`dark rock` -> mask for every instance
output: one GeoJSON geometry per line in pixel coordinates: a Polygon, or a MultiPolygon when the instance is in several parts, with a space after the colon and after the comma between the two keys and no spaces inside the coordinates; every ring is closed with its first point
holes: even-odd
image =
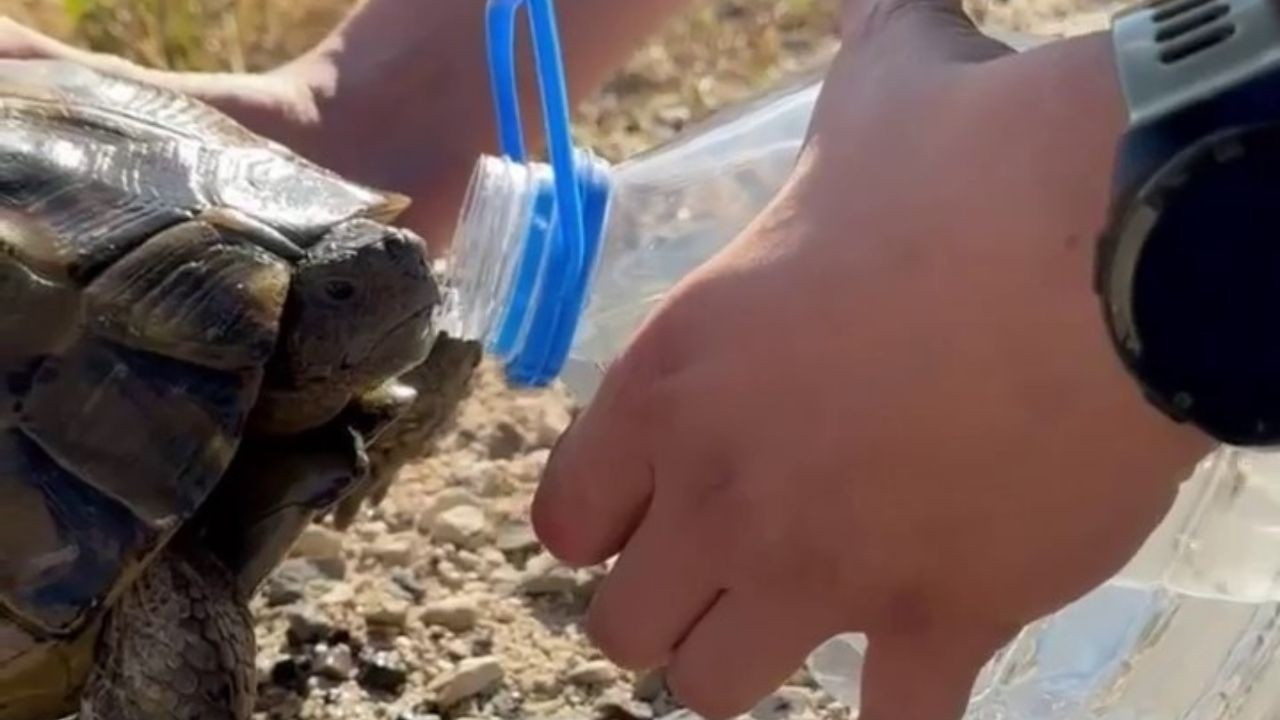
{"type": "Polygon", "coordinates": [[[270,675],[271,684],[300,694],[305,692],[310,671],[309,662],[298,658],[289,657],[281,660],[272,667],[270,675]]]}
{"type": "Polygon", "coordinates": [[[375,691],[397,695],[402,691],[407,680],[408,674],[405,664],[397,651],[391,650],[372,650],[361,655],[359,682],[366,690],[375,691]]]}
{"type": "Polygon", "coordinates": [[[635,680],[633,691],[633,698],[648,703],[652,703],[666,694],[665,677],[661,670],[652,670],[645,673],[635,680]]]}
{"type": "Polygon", "coordinates": [[[500,688],[486,704],[487,714],[511,720],[522,716],[523,704],[523,697],[518,693],[500,688]]]}
{"type": "Polygon", "coordinates": [[[494,650],[494,640],[489,634],[482,634],[472,639],[470,646],[471,656],[484,656],[492,654],[494,650]]]}

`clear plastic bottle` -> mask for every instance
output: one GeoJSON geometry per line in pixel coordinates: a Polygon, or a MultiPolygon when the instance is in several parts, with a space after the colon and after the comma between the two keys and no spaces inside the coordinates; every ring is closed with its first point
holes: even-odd
{"type": "MultiPolygon", "coordinates": [[[[516,384],[541,385],[559,376],[583,402],[591,397],[603,371],[664,294],[685,275],[718,252],[767,205],[788,177],[804,139],[820,83],[811,77],[717,115],[668,144],[613,167],[568,145],[563,94],[549,93],[552,163],[527,162],[517,134],[503,134],[507,153],[478,160],[454,240],[446,329],[455,336],[482,340],[516,384]]],[[[984,720],[1135,720],[1268,718],[1280,710],[1280,667],[1275,651],[1280,642],[1280,456],[1223,449],[1206,460],[1183,487],[1177,505],[1131,563],[1108,583],[1049,617],[1030,625],[984,669],[974,688],[968,717],[984,720]]],[[[856,707],[864,643],[856,634],[836,637],[811,655],[809,672],[832,694],[856,707]]],[[[534,33],[554,48],[546,7],[534,33]]],[[[497,82],[501,118],[513,114],[510,94],[497,82]]],[[[501,33],[500,49],[510,42],[510,24],[505,16],[492,23],[501,33]]],[[[1020,50],[1039,43],[1042,37],[1003,37],[1020,50]]],[[[490,0],[492,9],[522,0],[490,0]]],[[[511,72],[494,76],[513,85],[511,72]]]]}
{"type": "MultiPolygon", "coordinates": [[[[975,684],[967,717],[982,720],[1164,720],[1173,718],[1263,720],[1280,711],[1280,663],[1275,652],[1280,646],[1280,455],[1223,448],[1209,456],[1182,487],[1175,506],[1132,561],[1109,582],[1052,615],[1029,625],[987,665],[975,684]]],[[[825,689],[846,704],[857,707],[864,637],[851,633],[833,638],[809,657],[808,670],[825,689]]]]}

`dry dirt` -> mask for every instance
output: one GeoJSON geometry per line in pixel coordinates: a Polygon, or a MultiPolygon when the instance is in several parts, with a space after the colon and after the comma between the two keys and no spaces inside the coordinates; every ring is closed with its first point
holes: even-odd
{"type": "MultiPolygon", "coordinates": [[[[550,719],[554,718],[649,719],[684,715],[653,677],[635,678],[606,663],[584,638],[578,624],[599,574],[562,568],[542,552],[527,523],[527,504],[551,444],[570,419],[573,405],[560,387],[538,392],[513,392],[487,363],[477,377],[473,393],[428,458],[408,468],[380,507],[364,513],[346,535],[318,526],[310,530],[255,603],[260,647],[261,717],[429,719],[458,718],[550,719]]],[[[579,111],[578,138],[617,160],[665,140],[689,123],[823,57],[835,47],[835,0],[721,0],[702,4],[643,50],[579,111]]],[[[1106,10],[1087,0],[972,1],[973,15],[995,27],[1053,34],[1075,32],[1105,26],[1106,10]]],[[[752,714],[760,720],[849,718],[801,672],[752,714]]],[[[0,10],[66,37],[70,34],[51,0],[0,0],[0,10]]],[[[288,2],[312,25],[332,21],[335,3],[288,2]]],[[[296,48],[306,42],[276,38],[270,48],[296,48]]],[[[107,34],[73,36],[100,45],[111,38],[107,34]]],[[[267,62],[255,54],[249,64],[267,62]]]]}

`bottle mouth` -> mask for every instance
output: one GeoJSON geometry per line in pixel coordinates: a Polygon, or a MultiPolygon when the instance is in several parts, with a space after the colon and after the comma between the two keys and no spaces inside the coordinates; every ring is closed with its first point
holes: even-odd
{"type": "Polygon", "coordinates": [[[536,175],[549,172],[545,166],[517,163],[506,158],[482,155],[473,169],[452,240],[442,325],[442,330],[458,339],[489,342],[499,324],[510,293],[514,272],[533,218],[533,208],[538,182],[536,175]]]}
{"type": "Polygon", "coordinates": [[[560,228],[553,167],[543,163],[520,163],[504,157],[482,156],[474,168],[464,200],[451,250],[441,330],[459,339],[480,341],[491,355],[504,364],[509,381],[519,385],[542,386],[556,377],[563,367],[578,326],[594,271],[612,192],[610,168],[604,160],[587,151],[576,150],[575,167],[582,209],[582,240],[575,245],[560,228]]]}

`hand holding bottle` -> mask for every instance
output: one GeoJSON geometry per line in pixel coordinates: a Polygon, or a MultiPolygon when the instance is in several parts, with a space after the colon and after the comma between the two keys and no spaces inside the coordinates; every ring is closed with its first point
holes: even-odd
{"type": "Polygon", "coordinates": [[[865,631],[871,640],[862,691],[864,720],[949,720],[960,716],[980,666],[1024,624],[1061,606],[1113,575],[1169,509],[1176,486],[1212,443],[1149,409],[1109,348],[1091,281],[1094,239],[1105,210],[1114,144],[1124,123],[1107,37],[1085,37],[1014,55],[979,35],[951,5],[924,0],[849,5],[845,46],[827,78],[801,162],[776,201],[736,241],[676,287],[607,374],[597,395],[554,452],[533,510],[537,531],[553,553],[573,564],[594,564],[621,552],[589,612],[588,631],[612,659],[631,668],[666,666],[669,685],[695,711],[716,719],[742,711],[786,679],[819,642],[841,631],[865,631]]]}

